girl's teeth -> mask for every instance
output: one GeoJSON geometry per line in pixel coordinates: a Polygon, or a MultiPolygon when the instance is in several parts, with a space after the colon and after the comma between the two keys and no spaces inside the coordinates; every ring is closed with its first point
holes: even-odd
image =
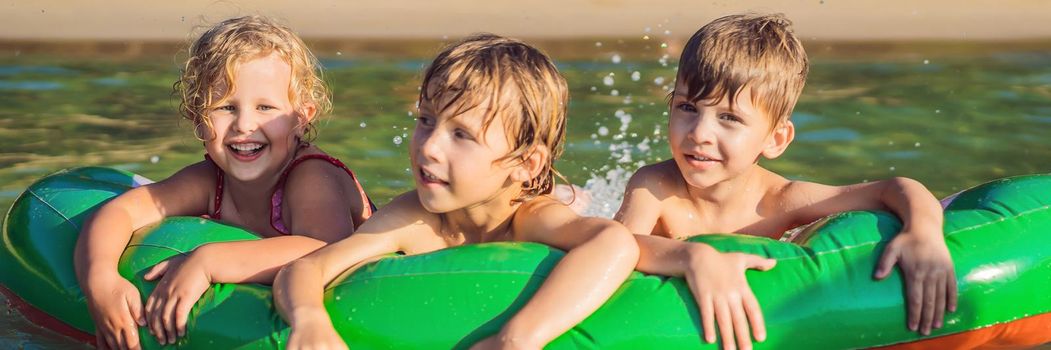
{"type": "Polygon", "coordinates": [[[262,144],[248,143],[246,144],[235,144],[231,145],[232,148],[238,151],[254,151],[259,149],[262,148],[262,144]]]}

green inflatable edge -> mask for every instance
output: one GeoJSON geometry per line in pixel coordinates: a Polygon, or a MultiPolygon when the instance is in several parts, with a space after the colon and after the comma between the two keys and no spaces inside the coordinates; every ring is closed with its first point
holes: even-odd
{"type": "MultiPolygon", "coordinates": [[[[973,330],[1051,312],[1051,248],[1051,182],[1051,175],[1029,175],[993,181],[960,193],[945,210],[944,233],[955,264],[959,294],[959,311],[947,314],[944,327],[925,337],[906,329],[903,283],[898,272],[880,282],[871,277],[880,252],[902,226],[896,216],[881,212],[846,212],[826,218],[808,228],[798,245],[762,238],[733,235],[703,235],[690,240],[714,245],[719,250],[751,253],[779,260],[776,268],[767,272],[748,271],[747,278],[764,312],[769,337],[757,349],[860,348],[904,343],[973,330]]],[[[334,326],[352,348],[465,348],[496,331],[527,301],[564,253],[558,250],[533,243],[493,243],[458,247],[416,256],[394,256],[373,262],[329,285],[324,298],[334,326]]],[[[0,284],[27,304],[90,336],[95,330],[73,271],[72,252],[83,220],[106,201],[147,180],[125,171],[87,166],[50,175],[31,185],[15,202],[4,221],[0,254],[0,284]]],[[[634,273],[605,305],[573,329],[551,342],[547,348],[717,348],[702,341],[699,312],[683,279],[634,273]]],[[[180,348],[283,348],[290,329],[275,310],[269,286],[253,284],[214,284],[192,309],[186,336],[172,346],[180,348]]],[[[155,284],[141,279],[147,269],[154,264],[208,243],[259,238],[242,229],[199,218],[175,217],[136,232],[119,263],[119,272],[148,296],[155,284]]],[[[162,348],[143,328],[140,336],[145,349],[162,348]]]]}

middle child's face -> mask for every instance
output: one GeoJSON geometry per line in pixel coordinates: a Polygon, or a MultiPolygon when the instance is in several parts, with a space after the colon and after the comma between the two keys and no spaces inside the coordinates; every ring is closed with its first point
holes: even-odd
{"type": "Polygon", "coordinates": [[[483,205],[490,202],[506,191],[511,190],[514,184],[510,176],[514,166],[502,158],[512,150],[505,130],[505,117],[497,115],[487,128],[483,128],[488,102],[458,115],[453,115],[456,106],[438,112],[438,104],[431,101],[420,101],[419,114],[410,146],[410,155],[418,196],[423,207],[433,213],[442,213],[483,205]]]}

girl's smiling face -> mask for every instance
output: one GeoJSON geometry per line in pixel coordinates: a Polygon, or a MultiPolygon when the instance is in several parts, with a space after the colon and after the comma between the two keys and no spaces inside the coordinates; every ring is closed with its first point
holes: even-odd
{"type": "Polygon", "coordinates": [[[212,126],[212,137],[205,142],[206,151],[213,161],[230,176],[239,181],[275,180],[290,161],[300,143],[299,138],[302,134],[302,128],[314,115],[315,109],[308,105],[298,111],[289,99],[290,83],[293,69],[284,59],[275,53],[250,59],[238,63],[233,72],[233,92],[208,113],[212,126]]]}

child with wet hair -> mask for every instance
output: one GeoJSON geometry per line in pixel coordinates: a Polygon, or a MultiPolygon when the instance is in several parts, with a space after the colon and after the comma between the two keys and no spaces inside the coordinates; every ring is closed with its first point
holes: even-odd
{"type": "Polygon", "coordinates": [[[281,266],[320,247],[348,236],[372,214],[374,208],[350,169],[309,142],[314,121],[330,107],[329,93],[320,75],[319,63],[299,37],[290,30],[265,17],[249,16],[226,20],[211,27],[191,44],[188,59],[174,88],[181,97],[180,113],[194,125],[195,135],[203,141],[206,160],[187,166],[165,180],[129,190],[103,205],[83,226],[74,254],[78,279],[96,326],[97,344],[103,348],[139,348],[138,327],[147,326],[160,344],[172,344],[184,334],[190,309],[212,283],[270,283],[281,266]],[[137,289],[117,273],[117,262],[135,231],[170,216],[204,216],[257,233],[263,240],[211,243],[153,266],[144,277],[149,280],[160,280],[144,305],[137,289]]]}
{"type": "Polygon", "coordinates": [[[782,15],[743,15],[724,16],[702,27],[687,43],[680,58],[676,84],[669,103],[669,143],[673,159],[640,168],[630,179],[621,208],[615,217],[635,233],[640,247],[639,271],[686,278],[700,309],[705,341],[716,341],[715,322],[724,348],[751,348],[751,331],[760,342],[766,337],[761,310],[745,279],[745,269],[769,270],[776,261],[749,254],[719,252],[707,244],[681,241],[690,236],[712,233],[733,233],[780,238],[782,234],[834,213],[853,210],[891,210],[905,222],[902,231],[886,246],[873,277],[885,278],[897,263],[904,274],[908,309],[907,327],[923,334],[942,326],[944,311],[956,308],[956,283],[952,262],[942,234],[942,212],[938,200],[920,183],[905,177],[843,186],[789,180],[758,165],[759,158],[773,159],[781,155],[794,138],[794,126],[789,117],[803,88],[809,68],[806,53],[790,29],[790,22],[782,15]]]}
{"type": "Polygon", "coordinates": [[[279,309],[291,326],[288,348],[347,348],[336,332],[322,303],[324,286],[349,268],[374,257],[396,252],[414,255],[465,244],[504,241],[538,242],[568,251],[530,301],[494,335],[478,343],[477,347],[540,348],[574,326],[600,307],[627,278],[637,262],[638,249],[632,236],[620,223],[605,219],[582,217],[550,196],[557,172],[552,163],[563,152],[568,86],[550,59],[539,50],[516,40],[486,34],[468,37],[444,49],[427,69],[420,95],[418,119],[410,146],[410,159],[417,188],[398,197],[369,220],[353,236],[312,253],[282,269],[275,283],[275,298],[279,309]]]}

